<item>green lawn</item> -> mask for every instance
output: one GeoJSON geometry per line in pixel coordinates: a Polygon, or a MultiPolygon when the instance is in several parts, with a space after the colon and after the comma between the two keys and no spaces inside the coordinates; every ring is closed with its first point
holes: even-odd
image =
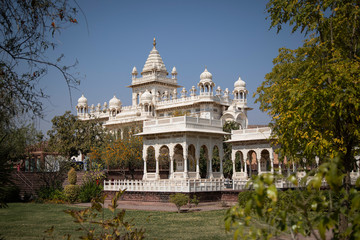
{"type": "MultiPolygon", "coordinates": [[[[225,210],[210,211],[204,212],[191,212],[178,214],[174,212],[141,211],[127,210],[127,219],[132,219],[138,228],[146,228],[146,239],[232,239],[232,234],[225,233],[223,221],[225,210]]],[[[78,226],[73,222],[71,217],[62,211],[74,207],[66,205],[48,204],[22,203],[11,203],[7,209],[0,209],[0,236],[7,240],[16,239],[42,239],[44,231],[54,225],[55,229],[55,239],[58,239],[65,234],[69,233],[74,237],[78,236],[75,230],[78,226]]],[[[106,210],[106,215],[110,216],[110,212],[106,210]]]]}

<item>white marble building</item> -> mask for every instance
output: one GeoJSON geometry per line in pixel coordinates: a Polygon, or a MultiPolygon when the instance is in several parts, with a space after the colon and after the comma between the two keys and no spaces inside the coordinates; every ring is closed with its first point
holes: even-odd
{"type": "Polygon", "coordinates": [[[132,73],[131,85],[127,87],[132,88],[132,104],[129,106],[123,106],[121,100],[114,96],[107,102],[102,105],[100,103],[89,105],[85,96],[83,95],[78,99],[77,110],[77,116],[82,120],[88,120],[96,118],[102,121],[106,128],[117,133],[122,134],[124,128],[128,126],[148,120],[164,118],[173,116],[177,112],[184,112],[188,116],[225,121],[232,120],[239,122],[242,128],[247,128],[248,122],[247,111],[252,109],[247,106],[247,97],[248,93],[245,82],[240,77],[234,84],[234,89],[230,92],[227,87],[223,91],[221,87],[216,85],[212,78],[212,74],[206,69],[201,73],[199,82],[190,89],[186,89],[179,85],[177,77],[178,73],[175,67],[173,67],[170,76],[160,55],[156,47],[156,43],[154,38],[153,47],[139,76],[136,66],[133,68],[132,73]]]}
{"type": "Polygon", "coordinates": [[[123,137],[124,129],[135,124],[143,124],[143,132],[139,134],[143,137],[144,180],[157,180],[161,178],[159,171],[160,167],[159,157],[161,152],[166,152],[169,157],[169,172],[166,179],[196,179],[205,178],[210,179],[223,178],[222,170],[223,148],[223,136],[228,133],[223,132],[222,128],[224,121],[237,121],[242,129],[246,129],[248,125],[247,111],[252,110],[247,105],[247,97],[248,93],[245,82],[240,78],[234,83],[234,87],[231,92],[226,87],[223,91],[220,86],[216,86],[211,73],[205,68],[198,83],[187,90],[178,84],[177,71],[173,66],[170,76],[156,47],[156,43],[154,38],[153,47],[139,76],[136,67],[133,68],[130,88],[132,89],[132,105],[123,107],[121,100],[115,96],[107,103],[88,106],[87,100],[83,94],[79,99],[76,107],[78,119],[85,120],[98,119],[103,122],[103,126],[119,137],[123,137]],[[200,176],[200,150],[204,151],[207,158],[206,167],[206,175],[200,176]],[[149,172],[147,166],[149,149],[155,153],[155,172],[149,172]],[[219,153],[220,166],[214,167],[212,161],[214,149],[219,153]],[[176,117],[180,113],[185,116],[176,117]]]}

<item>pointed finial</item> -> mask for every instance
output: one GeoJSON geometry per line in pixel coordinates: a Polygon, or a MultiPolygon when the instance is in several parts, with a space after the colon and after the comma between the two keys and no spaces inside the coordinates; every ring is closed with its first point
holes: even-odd
{"type": "Polygon", "coordinates": [[[156,40],[154,36],[153,45],[155,49],[156,46],[156,40]]]}

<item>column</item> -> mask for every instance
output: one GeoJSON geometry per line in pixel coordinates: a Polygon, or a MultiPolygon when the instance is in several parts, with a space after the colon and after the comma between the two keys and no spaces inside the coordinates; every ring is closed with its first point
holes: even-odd
{"type": "Polygon", "coordinates": [[[223,160],[224,154],[222,146],[222,143],[220,143],[219,153],[220,163],[220,178],[222,179],[224,178],[223,171],[223,160]]]}
{"type": "Polygon", "coordinates": [[[260,162],[261,158],[258,158],[256,155],[256,159],[258,164],[258,175],[262,174],[261,173],[261,167],[260,164],[261,166],[260,162]]]}
{"type": "Polygon", "coordinates": [[[273,175],[274,171],[274,166],[273,168],[274,163],[274,159],[272,158],[270,158],[271,166],[271,172],[273,175]]]}
{"type": "Polygon", "coordinates": [[[156,168],[156,177],[154,178],[159,179],[160,179],[159,168],[159,155],[160,155],[159,151],[159,147],[157,146],[155,146],[155,152],[156,168]]]}
{"type": "Polygon", "coordinates": [[[187,165],[188,160],[187,162],[188,156],[188,151],[187,144],[185,143],[181,146],[183,146],[183,151],[184,167],[184,177],[187,178],[188,178],[188,163],[187,165]]]}
{"type": "Polygon", "coordinates": [[[173,157],[174,153],[173,146],[168,146],[169,148],[169,152],[170,164],[169,179],[172,179],[173,178],[174,166],[174,159],[173,157]]]}
{"type": "Polygon", "coordinates": [[[213,148],[209,149],[208,155],[209,159],[209,164],[208,168],[209,170],[208,174],[208,178],[212,179],[213,178],[212,165],[213,149],[211,149],[213,148]]]}
{"type": "Polygon", "coordinates": [[[144,160],[143,158],[144,162],[144,169],[143,176],[143,180],[146,180],[147,176],[147,161],[146,163],[147,157],[147,150],[145,145],[143,148],[143,155],[142,153],[144,160]]]}
{"type": "Polygon", "coordinates": [[[196,159],[196,178],[199,179],[201,178],[200,173],[199,160],[200,162],[200,146],[197,140],[196,152],[195,150],[196,154],[195,153],[196,157],[195,155],[196,159]]]}
{"type": "Polygon", "coordinates": [[[231,158],[233,167],[233,173],[232,178],[234,179],[236,175],[236,167],[235,163],[236,159],[236,150],[232,150],[231,158]]]}

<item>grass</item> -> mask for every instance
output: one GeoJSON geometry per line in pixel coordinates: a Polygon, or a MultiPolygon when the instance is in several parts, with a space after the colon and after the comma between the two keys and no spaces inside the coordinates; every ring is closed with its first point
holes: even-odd
{"type": "MultiPolygon", "coordinates": [[[[139,228],[146,228],[146,239],[232,239],[232,234],[225,232],[223,219],[226,210],[220,210],[212,211],[179,213],[171,212],[145,211],[126,210],[126,216],[127,220],[133,219],[133,223],[139,228]]],[[[42,239],[44,236],[44,231],[52,226],[55,226],[55,239],[60,239],[66,234],[71,234],[74,240],[80,235],[75,230],[78,226],[73,221],[71,217],[63,212],[63,210],[76,207],[66,205],[50,204],[20,203],[11,203],[7,209],[0,209],[0,236],[7,240],[16,239],[42,239]]],[[[109,217],[111,212],[106,209],[105,216],[109,217]]]]}

